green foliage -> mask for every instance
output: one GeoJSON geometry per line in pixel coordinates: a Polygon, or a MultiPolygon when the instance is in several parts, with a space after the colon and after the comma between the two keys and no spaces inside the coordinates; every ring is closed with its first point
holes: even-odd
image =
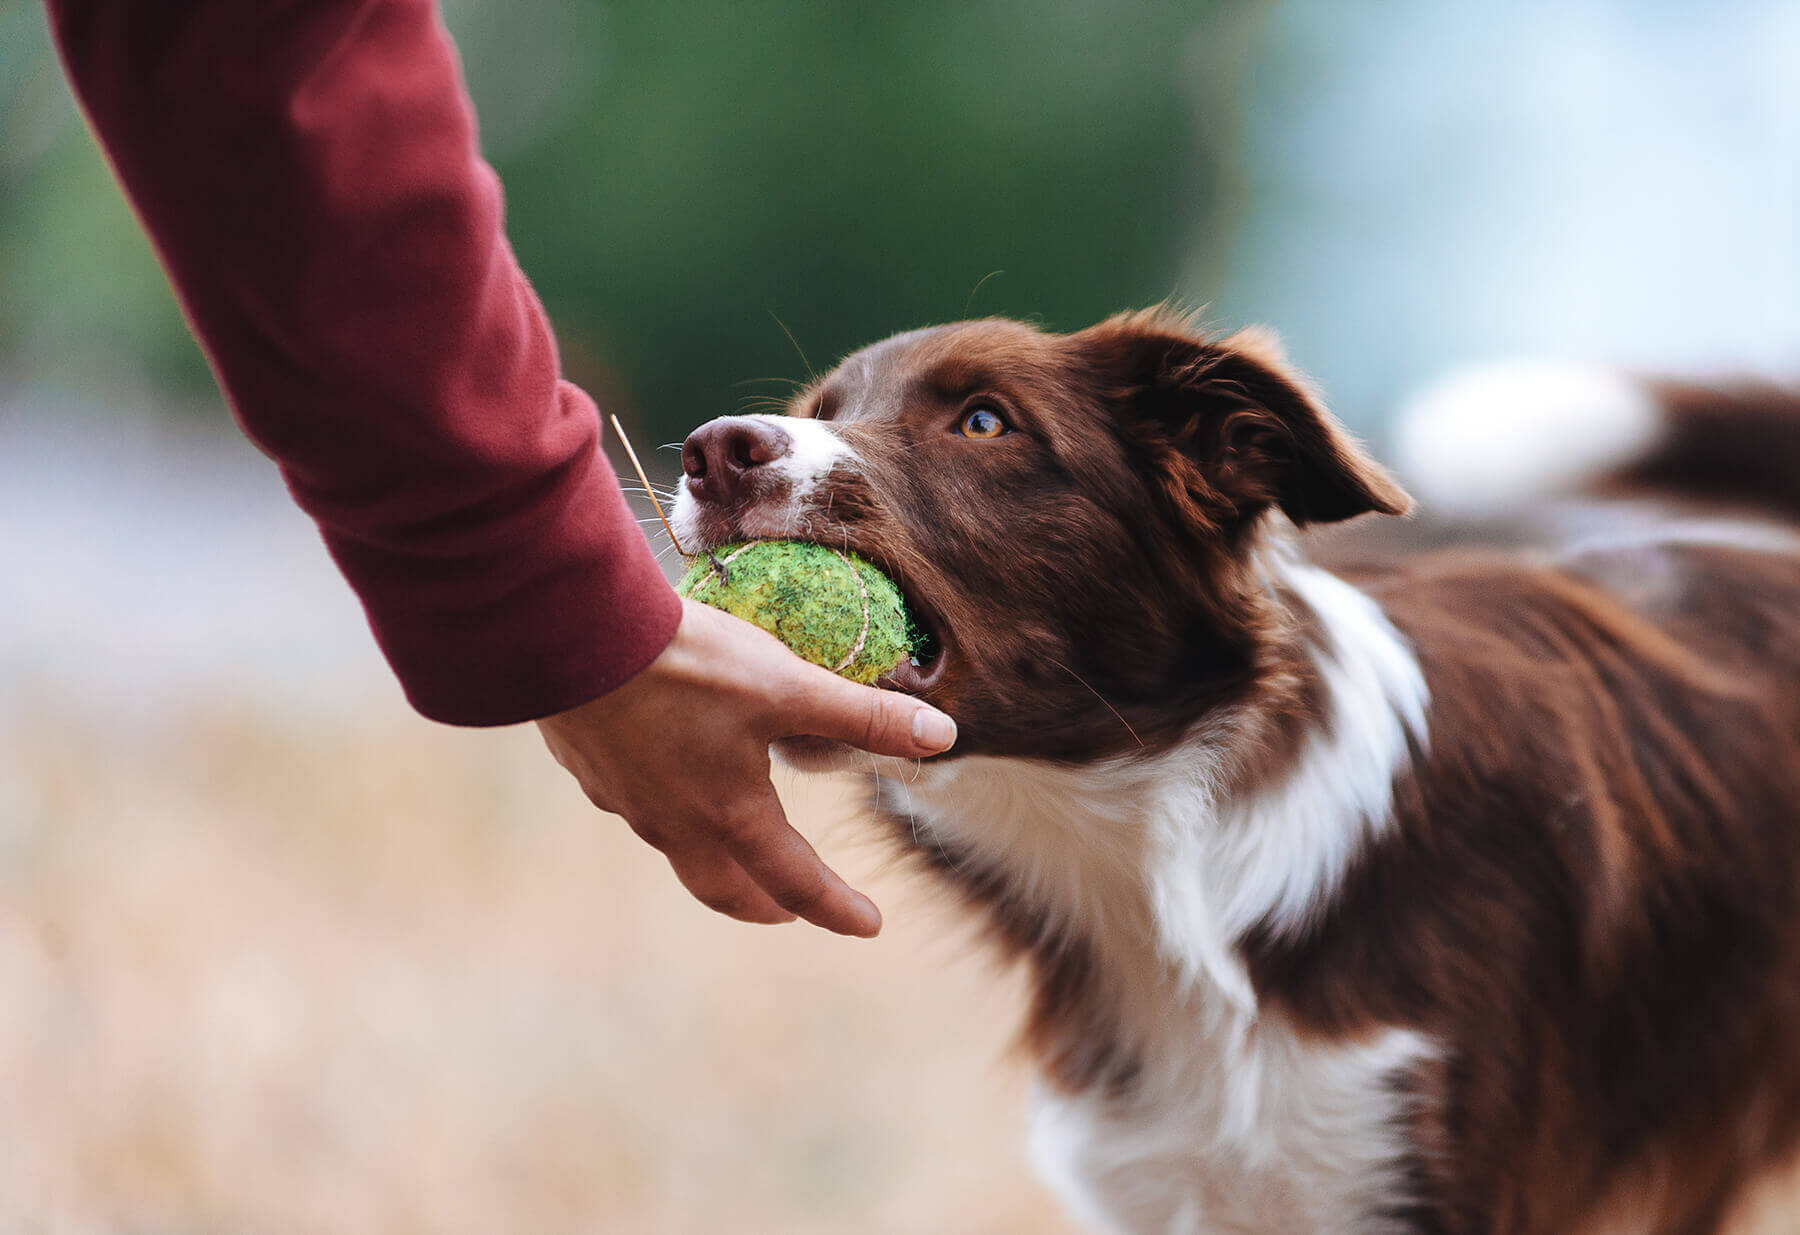
{"type": "Polygon", "coordinates": [[[501,158],[518,250],[564,332],[593,342],[665,437],[736,405],[744,379],[805,374],[776,317],[817,367],[892,331],[977,313],[1011,313],[1063,328],[1173,293],[1185,220],[1210,205],[1212,176],[1194,174],[1178,50],[1193,17],[1172,5],[1135,3],[838,5],[789,2],[708,7],[639,2],[608,7],[604,49],[583,105],[501,158]]]}
{"type": "Polygon", "coordinates": [[[0,379],[12,371],[60,386],[78,387],[144,380],[173,392],[204,389],[209,379],[203,358],[188,335],[181,314],[149,244],[69,98],[47,36],[42,6],[34,0],[0,0],[0,379]]]}
{"type": "MultiPolygon", "coordinates": [[[[502,6],[456,0],[446,15],[463,48],[488,151],[508,188],[509,234],[553,316],[568,371],[614,409],[637,415],[659,441],[737,406],[760,379],[806,376],[780,318],[816,367],[891,331],[972,314],[1008,313],[1066,328],[1177,292],[1180,281],[1211,273],[1179,259],[1190,238],[1219,217],[1220,158],[1193,128],[1212,62],[1203,28],[1219,6],[1137,0],[1016,0],[880,5],[803,2],[668,4],[648,1],[522,0],[502,6]]],[[[96,351],[118,350],[159,382],[194,383],[202,371],[143,242],[56,82],[36,0],[0,0],[0,343],[0,365],[80,369],[96,351]]]]}

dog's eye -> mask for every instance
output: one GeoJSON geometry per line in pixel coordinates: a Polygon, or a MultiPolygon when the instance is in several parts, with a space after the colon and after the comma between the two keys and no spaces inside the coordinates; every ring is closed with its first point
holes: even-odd
{"type": "Polygon", "coordinates": [[[1007,425],[1000,415],[990,407],[982,406],[968,411],[963,417],[959,425],[959,432],[965,437],[975,439],[991,439],[1004,435],[1010,431],[1007,425]]]}

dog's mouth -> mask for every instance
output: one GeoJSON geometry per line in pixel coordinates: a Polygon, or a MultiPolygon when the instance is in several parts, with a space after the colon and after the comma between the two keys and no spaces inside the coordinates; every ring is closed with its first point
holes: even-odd
{"type": "Polygon", "coordinates": [[[914,644],[908,656],[875,683],[879,687],[915,695],[922,695],[942,684],[952,655],[946,625],[936,610],[919,599],[917,592],[882,563],[876,564],[894,579],[916,627],[914,644]]]}

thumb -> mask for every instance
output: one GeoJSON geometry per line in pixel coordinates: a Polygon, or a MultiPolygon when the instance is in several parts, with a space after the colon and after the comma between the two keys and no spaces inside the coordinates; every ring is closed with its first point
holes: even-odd
{"type": "Polygon", "coordinates": [[[784,736],[813,736],[844,742],[874,754],[913,758],[940,753],[952,747],[958,734],[954,720],[946,714],[916,698],[893,691],[852,683],[822,668],[808,665],[804,687],[792,711],[780,718],[784,736]]]}

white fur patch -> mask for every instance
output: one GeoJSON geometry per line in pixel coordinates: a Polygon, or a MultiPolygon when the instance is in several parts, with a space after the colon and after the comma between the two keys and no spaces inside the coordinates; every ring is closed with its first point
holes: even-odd
{"type": "Polygon", "coordinates": [[[1428,1040],[1408,1030],[1384,1029],[1364,1041],[1325,1046],[1296,1034],[1278,1019],[1264,1017],[1220,1050],[1165,1055],[1135,1099],[1039,1093],[1030,1140],[1034,1165],[1079,1221],[1097,1231],[1131,1235],[1370,1235],[1399,1228],[1379,1217],[1405,1199],[1398,1164],[1406,1149],[1403,1126],[1406,1106],[1395,1080],[1434,1053],[1428,1040]]]}
{"type": "Polygon", "coordinates": [[[1397,420],[1396,461],[1401,478],[1430,512],[1451,516],[1484,517],[1517,509],[1537,499],[1566,494],[1649,451],[1665,426],[1661,410],[1646,388],[1621,373],[1607,369],[1538,362],[1486,366],[1457,373],[1420,392],[1402,407],[1397,420]]]}
{"type": "Polygon", "coordinates": [[[877,759],[877,798],[882,808],[912,821],[917,842],[940,845],[953,860],[1000,872],[1022,900],[1042,910],[1052,929],[1074,929],[1103,950],[1115,940],[1125,944],[1102,959],[1122,977],[1129,971],[1135,985],[1148,985],[1160,961],[1153,946],[1146,878],[1151,810],[1166,772],[1163,760],[1116,759],[1081,768],[1018,759],[972,756],[922,766],[887,758],[877,759]]]}
{"type": "Polygon", "coordinates": [[[1390,828],[1392,781],[1407,763],[1410,741],[1425,744],[1428,691],[1415,657],[1372,600],[1329,573],[1308,565],[1278,560],[1273,568],[1317,615],[1323,640],[1312,650],[1325,687],[1327,720],[1306,737],[1296,763],[1280,783],[1215,801],[1219,764],[1230,758],[1229,734],[1213,741],[1218,754],[1166,780],[1154,841],[1157,854],[1152,872],[1157,926],[1164,948],[1194,980],[1209,979],[1238,1004],[1249,1008],[1254,1000],[1232,946],[1259,922],[1282,934],[1302,929],[1322,910],[1361,847],[1390,828]],[[1195,827],[1193,820],[1209,815],[1208,826],[1195,827]]]}
{"type": "MultiPolygon", "coordinates": [[[[765,499],[746,509],[733,512],[740,536],[749,539],[777,539],[793,535],[812,492],[832,470],[859,462],[854,450],[823,422],[807,418],[759,414],[748,418],[764,421],[778,428],[790,440],[789,452],[762,466],[779,478],[765,499]]],[[[669,520],[677,539],[686,546],[703,543],[703,516],[684,475],[679,481],[669,520]]]]}
{"type": "Polygon", "coordinates": [[[796,505],[803,503],[814,487],[838,466],[856,460],[855,452],[825,423],[811,418],[758,414],[748,418],[765,422],[785,433],[792,443],[792,452],[766,465],[786,476],[790,486],[790,500],[796,505]]]}
{"type": "Polygon", "coordinates": [[[1123,757],[1081,768],[976,756],[921,767],[883,759],[879,797],[886,808],[911,819],[920,843],[940,843],[952,858],[1002,873],[1007,886],[1044,911],[1054,932],[1076,934],[1093,950],[1107,1016],[1141,1065],[1138,1084],[1124,1097],[1103,1092],[1042,1098],[1033,1142],[1038,1164],[1077,1215],[1104,1232],[1369,1232],[1368,1214],[1397,1199],[1401,1101],[1391,1084],[1398,1074],[1431,1054],[1429,1041],[1396,1026],[1355,1041],[1326,1044],[1296,1033],[1280,1014],[1259,1008],[1238,947],[1252,926],[1296,930],[1324,910],[1360,848],[1390,828],[1391,788],[1412,744],[1425,742],[1427,690],[1414,656],[1371,599],[1324,571],[1280,560],[1271,566],[1319,617],[1318,666],[1329,711],[1281,782],[1228,796],[1242,715],[1211,718],[1185,743],[1164,755],[1123,757]]]}

